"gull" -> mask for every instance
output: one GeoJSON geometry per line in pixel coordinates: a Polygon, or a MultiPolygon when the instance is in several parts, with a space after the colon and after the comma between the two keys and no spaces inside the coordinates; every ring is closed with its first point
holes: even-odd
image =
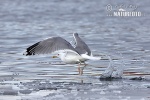
{"type": "Polygon", "coordinates": [[[80,66],[83,62],[86,66],[85,61],[90,60],[99,60],[102,58],[100,57],[95,57],[93,56],[91,51],[90,49],[84,41],[79,37],[78,33],[73,33],[73,35],[75,42],[75,47],[74,47],[67,41],[61,37],[51,37],[47,39],[36,43],[32,45],[26,49],[26,53],[24,55],[28,56],[33,55],[45,54],[49,54],[54,53],[58,55],[54,56],[53,57],[53,58],[58,57],[64,62],[67,64],[79,64],[78,71],[81,76],[83,73],[83,68],[81,71],[80,66]]]}

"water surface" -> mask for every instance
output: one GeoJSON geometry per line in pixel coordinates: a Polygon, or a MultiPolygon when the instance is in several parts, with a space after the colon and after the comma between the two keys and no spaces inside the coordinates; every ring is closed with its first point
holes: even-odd
{"type": "Polygon", "coordinates": [[[50,100],[58,100],[62,99],[67,100],[128,100],[146,100],[150,99],[150,66],[150,48],[149,44],[150,36],[149,19],[150,9],[148,0],[140,1],[116,1],[112,0],[111,2],[97,0],[93,1],[89,0],[80,0],[75,1],[63,0],[14,0],[0,0],[0,96],[2,100],[13,99],[29,99],[33,100],[37,99],[50,100]],[[87,61],[88,65],[84,69],[84,73],[81,77],[78,74],[76,65],[65,65],[58,59],[52,59],[50,55],[29,56],[29,57],[22,55],[27,47],[35,43],[52,36],[60,36],[69,41],[73,41],[72,32],[78,32],[80,36],[89,46],[95,56],[110,55],[113,59],[116,68],[122,66],[124,67],[124,74],[122,79],[109,81],[98,80],[100,76],[104,71],[110,62],[107,58],[99,61],[87,61]],[[111,17],[107,16],[106,5],[108,4],[117,5],[122,4],[127,5],[131,4],[139,6],[136,9],[146,14],[145,16],[137,17],[111,17]],[[123,66],[122,61],[123,61],[125,66],[123,66]]]}

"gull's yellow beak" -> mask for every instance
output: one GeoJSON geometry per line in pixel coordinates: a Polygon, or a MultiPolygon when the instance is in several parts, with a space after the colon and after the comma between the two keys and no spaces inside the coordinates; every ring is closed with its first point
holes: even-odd
{"type": "Polygon", "coordinates": [[[59,58],[56,56],[52,56],[52,58],[59,58]]]}

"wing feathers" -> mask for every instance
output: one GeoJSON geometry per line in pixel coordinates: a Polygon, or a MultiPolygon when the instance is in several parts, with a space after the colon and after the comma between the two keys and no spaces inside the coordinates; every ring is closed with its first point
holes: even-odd
{"type": "Polygon", "coordinates": [[[85,42],[79,37],[78,33],[74,33],[73,35],[76,42],[76,47],[75,45],[76,52],[77,50],[79,54],[83,54],[88,53],[88,55],[91,55],[91,51],[85,42]]]}
{"type": "Polygon", "coordinates": [[[67,49],[71,50],[75,52],[77,52],[72,46],[69,42],[64,39],[60,37],[52,37],[54,38],[50,38],[36,43],[26,49],[26,55],[30,55],[41,54],[46,54],[55,52],[55,51],[67,49]]]}

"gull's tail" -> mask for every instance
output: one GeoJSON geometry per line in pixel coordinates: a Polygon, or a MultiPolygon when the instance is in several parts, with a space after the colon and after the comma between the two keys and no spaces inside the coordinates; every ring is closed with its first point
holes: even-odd
{"type": "Polygon", "coordinates": [[[95,60],[101,60],[101,57],[96,57],[90,56],[86,54],[81,54],[82,57],[86,59],[95,60]]]}

